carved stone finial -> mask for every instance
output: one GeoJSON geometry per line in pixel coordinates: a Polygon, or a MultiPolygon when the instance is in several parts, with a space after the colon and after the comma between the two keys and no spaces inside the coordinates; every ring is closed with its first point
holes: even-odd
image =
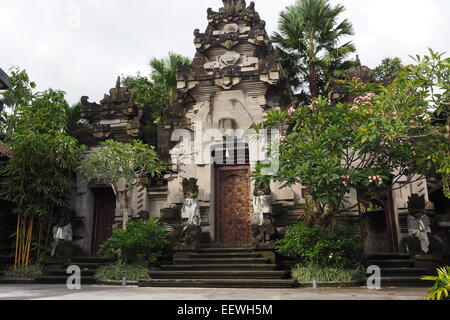
{"type": "Polygon", "coordinates": [[[424,212],[425,208],[425,197],[424,195],[420,196],[417,194],[413,194],[409,197],[408,202],[408,210],[409,214],[421,213],[424,212]]]}
{"type": "Polygon", "coordinates": [[[361,67],[361,62],[359,56],[360,55],[356,55],[355,66],[357,67],[361,67]]]}
{"type": "Polygon", "coordinates": [[[246,1],[244,0],[222,0],[224,5],[225,11],[226,13],[231,14],[235,13],[236,12],[240,12],[246,9],[246,1]]]}
{"type": "Polygon", "coordinates": [[[118,76],[116,84],[116,88],[120,88],[121,81],[121,77],[119,76],[118,76]]]}
{"type": "Polygon", "coordinates": [[[253,1],[251,1],[249,6],[248,9],[253,10],[255,9],[255,2],[253,1]]]}
{"type": "Polygon", "coordinates": [[[182,185],[183,187],[183,193],[185,198],[197,198],[199,194],[199,188],[197,183],[198,181],[198,179],[192,178],[188,179],[183,179],[182,185]]]}

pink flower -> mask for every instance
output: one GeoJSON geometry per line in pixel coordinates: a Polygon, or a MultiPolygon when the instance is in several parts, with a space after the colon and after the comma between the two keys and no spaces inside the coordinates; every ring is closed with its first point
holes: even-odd
{"type": "Polygon", "coordinates": [[[364,83],[362,82],[360,82],[355,85],[355,89],[361,89],[364,85],[364,83]]]}
{"type": "Polygon", "coordinates": [[[363,97],[358,97],[354,99],[354,103],[358,104],[359,103],[362,101],[363,101],[363,97]]]}
{"type": "Polygon", "coordinates": [[[383,180],[381,176],[377,175],[378,176],[369,176],[369,182],[372,183],[376,182],[376,183],[380,185],[383,184],[383,180]]]}
{"type": "Polygon", "coordinates": [[[379,185],[383,184],[383,180],[381,176],[377,176],[377,181],[379,185]]]}
{"type": "Polygon", "coordinates": [[[351,184],[352,183],[352,179],[351,181],[350,176],[341,176],[342,180],[343,178],[342,184],[343,182],[344,186],[347,186],[351,184]]]}
{"type": "Polygon", "coordinates": [[[290,116],[296,112],[296,109],[293,107],[291,107],[288,111],[289,116],[290,116]]]}
{"type": "Polygon", "coordinates": [[[316,111],[317,110],[317,106],[314,104],[311,105],[307,107],[309,108],[313,111],[316,111]]]}

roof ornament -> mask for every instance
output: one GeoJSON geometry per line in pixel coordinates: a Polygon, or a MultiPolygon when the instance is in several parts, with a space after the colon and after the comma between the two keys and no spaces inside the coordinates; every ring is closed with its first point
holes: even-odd
{"type": "Polygon", "coordinates": [[[361,62],[359,56],[360,55],[356,55],[355,66],[357,67],[361,67],[361,62]]]}
{"type": "Polygon", "coordinates": [[[246,9],[246,1],[244,0],[222,0],[224,5],[225,11],[226,13],[231,14],[235,13],[236,12],[240,12],[246,9]]]}

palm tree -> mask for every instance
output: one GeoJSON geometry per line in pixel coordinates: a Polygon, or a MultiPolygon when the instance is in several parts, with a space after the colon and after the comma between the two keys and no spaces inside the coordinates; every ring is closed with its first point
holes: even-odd
{"type": "Polygon", "coordinates": [[[150,76],[137,75],[124,77],[122,81],[123,85],[132,91],[135,95],[135,102],[140,106],[146,108],[153,121],[160,122],[164,121],[164,112],[167,107],[174,104],[177,96],[176,84],[177,64],[185,65],[191,63],[190,59],[178,54],[170,52],[168,57],[160,59],[154,58],[149,62],[150,70],[150,76]]]}
{"type": "Polygon", "coordinates": [[[150,78],[154,84],[161,88],[165,88],[167,92],[168,100],[169,105],[173,104],[176,98],[177,82],[176,83],[177,67],[178,64],[185,65],[191,63],[190,59],[176,53],[170,52],[168,57],[161,59],[153,58],[149,64],[151,68],[151,73],[150,78]]]}
{"type": "Polygon", "coordinates": [[[301,88],[304,82],[309,83],[309,94],[311,98],[316,98],[325,91],[326,84],[330,76],[340,77],[350,65],[345,59],[348,55],[356,50],[352,42],[340,43],[343,38],[354,34],[352,24],[346,19],[338,23],[338,16],[346,10],[343,5],[332,6],[328,0],[298,0],[295,4],[286,8],[280,15],[279,24],[279,32],[274,32],[273,41],[280,52],[284,67],[287,70],[291,85],[296,88],[301,88]]]}

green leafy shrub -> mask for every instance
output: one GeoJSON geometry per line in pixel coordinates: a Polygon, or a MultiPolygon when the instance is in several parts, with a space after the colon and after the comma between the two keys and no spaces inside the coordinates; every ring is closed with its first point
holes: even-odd
{"type": "Polygon", "coordinates": [[[337,229],[333,231],[319,226],[310,227],[303,223],[299,223],[290,227],[283,238],[277,242],[277,251],[281,254],[293,258],[297,258],[304,265],[315,265],[319,267],[328,267],[330,266],[341,269],[358,266],[362,260],[363,253],[363,249],[361,237],[351,228],[345,227],[337,229]]]}
{"type": "Polygon", "coordinates": [[[292,271],[292,277],[300,282],[311,282],[314,280],[321,282],[346,282],[363,281],[365,278],[365,274],[361,268],[345,270],[346,269],[330,268],[331,267],[319,268],[315,265],[311,265],[305,266],[297,265],[292,271]]]}
{"type": "Polygon", "coordinates": [[[448,267],[443,267],[437,270],[438,276],[428,276],[422,277],[422,280],[435,281],[435,284],[430,290],[424,297],[425,300],[450,300],[450,294],[449,296],[450,286],[450,267],[446,266],[448,267]]]}
{"type": "Polygon", "coordinates": [[[95,275],[96,279],[104,281],[107,280],[115,280],[119,281],[125,278],[129,281],[136,281],[140,279],[149,279],[148,269],[141,265],[125,265],[117,263],[118,264],[112,264],[103,266],[98,269],[95,275]]]}
{"type": "Polygon", "coordinates": [[[107,240],[100,248],[100,253],[108,257],[113,258],[117,257],[122,264],[132,264],[147,265],[156,263],[163,253],[169,242],[166,238],[166,231],[159,225],[157,220],[153,219],[146,221],[129,222],[126,230],[119,230],[114,233],[112,237],[107,240]]]}
{"type": "Polygon", "coordinates": [[[29,279],[32,279],[38,277],[42,275],[42,266],[40,265],[28,265],[27,267],[23,266],[17,266],[15,270],[14,271],[14,266],[11,266],[10,269],[5,272],[4,276],[7,278],[29,279]]]}

